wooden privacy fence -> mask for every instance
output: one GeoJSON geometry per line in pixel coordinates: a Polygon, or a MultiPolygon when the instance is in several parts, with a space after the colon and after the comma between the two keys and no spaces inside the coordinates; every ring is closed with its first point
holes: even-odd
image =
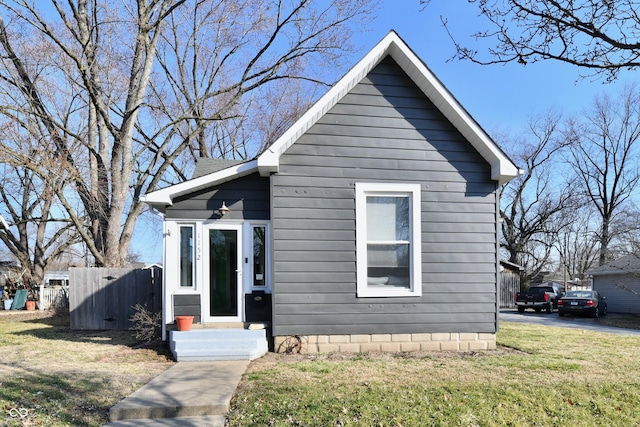
{"type": "Polygon", "coordinates": [[[515,299],[515,293],[520,291],[520,277],[519,273],[504,269],[500,275],[500,308],[516,308],[515,299]]]}
{"type": "Polygon", "coordinates": [[[133,326],[130,319],[136,311],[132,308],[138,303],[153,313],[162,311],[162,269],[156,266],[143,269],[103,268],[70,268],[69,273],[69,297],[70,325],[71,329],[92,330],[129,330],[133,326]]]}

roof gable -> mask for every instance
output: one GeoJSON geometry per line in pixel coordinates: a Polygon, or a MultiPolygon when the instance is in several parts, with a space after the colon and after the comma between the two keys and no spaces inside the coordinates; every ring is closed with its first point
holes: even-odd
{"type": "Polygon", "coordinates": [[[179,184],[149,193],[140,199],[151,205],[171,205],[174,198],[247,175],[258,170],[263,177],[278,172],[281,157],[299,138],[357,85],[386,57],[390,56],[425,95],[488,163],[491,167],[491,179],[501,184],[507,182],[518,175],[519,170],[505,154],[418,57],[393,30],[383,39],[279,138],[254,160],[199,176],[179,184]]]}
{"type": "Polygon", "coordinates": [[[264,176],[278,171],[280,156],[361,81],[365,76],[387,56],[391,56],[407,75],[491,166],[491,178],[503,184],[518,175],[519,170],[428,68],[395,32],[392,31],[381,41],[361,60],[288,130],[257,158],[259,172],[264,176]]]}

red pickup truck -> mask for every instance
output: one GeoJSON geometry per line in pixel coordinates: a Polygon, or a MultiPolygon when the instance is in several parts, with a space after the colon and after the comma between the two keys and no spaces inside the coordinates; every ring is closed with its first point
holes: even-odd
{"type": "Polygon", "coordinates": [[[557,301],[559,296],[553,286],[536,286],[534,287],[530,287],[527,292],[517,292],[515,295],[515,301],[517,306],[518,312],[522,313],[528,308],[534,309],[537,313],[544,309],[548,313],[553,313],[554,307],[557,307],[557,301]]]}

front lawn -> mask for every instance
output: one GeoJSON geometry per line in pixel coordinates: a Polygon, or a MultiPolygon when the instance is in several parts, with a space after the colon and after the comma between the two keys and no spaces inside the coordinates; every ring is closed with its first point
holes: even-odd
{"type": "Polygon", "coordinates": [[[251,364],[234,397],[230,414],[230,426],[568,426],[621,426],[640,425],[640,359],[637,355],[640,337],[627,337],[589,331],[502,322],[498,339],[499,350],[479,353],[423,353],[304,356],[270,355],[251,364]]]}
{"type": "MultiPolygon", "coordinates": [[[[232,402],[230,426],[472,426],[623,426],[640,425],[640,361],[637,354],[640,337],[626,337],[587,331],[502,322],[498,338],[499,350],[473,353],[339,354],[316,356],[270,354],[251,363],[232,402]]],[[[68,317],[23,314],[0,316],[0,426],[97,426],[106,421],[109,408],[172,364],[165,347],[139,348],[129,332],[107,331],[69,331],[68,317]]]]}
{"type": "Polygon", "coordinates": [[[16,427],[35,426],[57,427],[78,426],[98,426],[108,421],[108,411],[112,406],[173,364],[164,347],[153,348],[140,347],[129,331],[70,331],[68,316],[57,316],[49,312],[21,312],[0,314],[0,426],[16,427]]]}

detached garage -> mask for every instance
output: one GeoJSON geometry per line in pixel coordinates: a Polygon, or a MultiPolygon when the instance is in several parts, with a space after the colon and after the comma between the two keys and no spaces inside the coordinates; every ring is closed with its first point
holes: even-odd
{"type": "Polygon", "coordinates": [[[588,272],[593,278],[593,288],[607,297],[608,308],[609,312],[622,313],[640,313],[640,253],[634,253],[626,256],[594,269],[588,272]]]}

